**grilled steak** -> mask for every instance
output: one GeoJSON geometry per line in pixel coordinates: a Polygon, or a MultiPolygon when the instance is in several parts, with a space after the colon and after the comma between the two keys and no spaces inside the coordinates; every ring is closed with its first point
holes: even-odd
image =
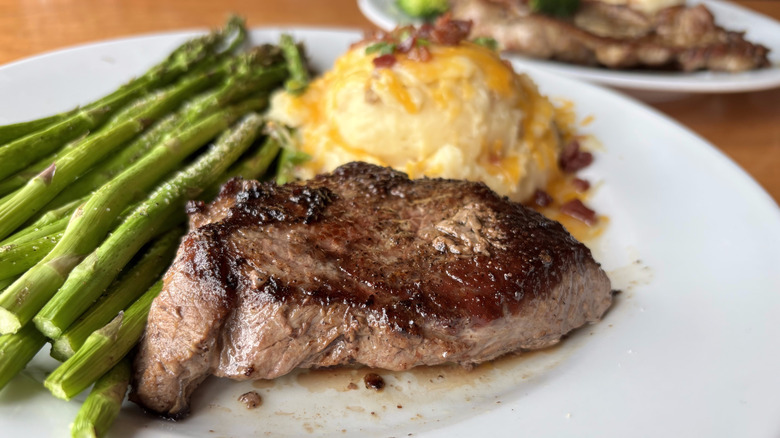
{"type": "Polygon", "coordinates": [[[611,304],[610,282],[587,248],[568,234],[561,225],[495,194],[482,183],[437,179],[410,180],[402,173],[364,163],[351,163],[303,184],[276,185],[254,181],[232,180],[224,186],[217,200],[210,205],[190,204],[191,228],[165,278],[163,291],[154,302],[135,363],[134,400],[150,410],[170,417],[185,414],[192,391],[210,374],[238,379],[272,379],[297,368],[360,364],[394,371],[449,362],[470,366],[510,352],[551,346],[570,330],[599,319],[611,304]]]}
{"type": "Polygon", "coordinates": [[[520,0],[451,0],[453,18],[474,21],[472,35],[493,37],[507,50],[538,58],[551,59],[580,64],[605,66],[611,68],[630,68],[647,67],[691,71],[703,69],[736,72],[770,66],[767,47],[745,41],[743,33],[726,30],[716,25],[713,16],[704,5],[670,7],[651,15],[620,5],[584,0],[578,12],[572,18],[562,19],[532,13],[526,3],[520,0]]]}

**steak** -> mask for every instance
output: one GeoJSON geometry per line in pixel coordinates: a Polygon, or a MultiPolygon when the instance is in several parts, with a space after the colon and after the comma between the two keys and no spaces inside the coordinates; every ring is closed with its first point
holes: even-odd
{"type": "Polygon", "coordinates": [[[186,414],[191,393],[209,374],[236,379],[272,379],[298,368],[362,365],[394,371],[449,362],[470,366],[512,352],[551,346],[569,331],[600,318],[611,305],[612,295],[609,280],[586,246],[576,241],[560,224],[494,193],[482,183],[440,179],[410,180],[404,173],[364,163],[349,163],[303,184],[282,185],[235,179],[228,182],[212,204],[190,203],[190,229],[164,279],[164,288],[151,307],[147,326],[135,362],[133,400],[152,412],[174,417],[186,414]]]}
{"type": "Polygon", "coordinates": [[[704,5],[670,7],[653,14],[648,14],[620,5],[614,5],[591,0],[583,0],[579,11],[571,18],[555,18],[531,12],[526,2],[518,0],[450,0],[453,19],[473,21],[472,35],[493,37],[506,50],[537,58],[558,60],[566,62],[619,69],[630,68],[674,69],[683,71],[708,70],[734,72],[769,67],[768,48],[746,41],[742,32],[728,31],[716,25],[713,15],[704,5]]]}

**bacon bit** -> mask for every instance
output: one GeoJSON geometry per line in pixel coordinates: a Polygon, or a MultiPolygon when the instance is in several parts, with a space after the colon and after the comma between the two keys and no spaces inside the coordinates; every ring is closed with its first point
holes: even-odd
{"type": "Polygon", "coordinates": [[[417,31],[417,37],[421,38],[425,38],[427,39],[431,37],[431,34],[434,28],[434,26],[430,23],[425,23],[419,27],[417,31]]]}
{"type": "Polygon", "coordinates": [[[454,20],[448,14],[439,18],[434,25],[426,23],[419,27],[409,26],[397,28],[391,32],[374,31],[365,34],[363,41],[353,44],[352,48],[368,43],[366,54],[378,53],[382,55],[372,60],[376,68],[388,68],[393,66],[397,60],[392,56],[397,53],[407,54],[410,60],[426,62],[430,60],[432,56],[430,50],[427,46],[431,43],[454,46],[467,38],[472,28],[472,21],[454,20]],[[391,50],[376,50],[371,47],[385,43],[391,50]]]}
{"type": "Polygon", "coordinates": [[[590,188],[590,184],[587,180],[579,178],[575,178],[572,180],[572,184],[576,190],[580,192],[584,192],[588,190],[590,188]]]}
{"type": "Polygon", "coordinates": [[[424,46],[417,46],[412,48],[408,54],[408,58],[413,61],[424,62],[428,62],[431,58],[431,54],[428,48],[424,46]]]}
{"type": "Polygon", "coordinates": [[[536,206],[543,207],[547,207],[553,202],[553,198],[546,192],[538,188],[533,195],[533,202],[536,206]]]}
{"type": "Polygon", "coordinates": [[[472,25],[472,21],[455,20],[451,19],[451,15],[448,13],[439,18],[436,22],[434,28],[431,32],[431,38],[436,42],[445,45],[453,46],[458,44],[462,41],[467,38],[471,30],[472,25]]]}
{"type": "Polygon", "coordinates": [[[590,165],[593,161],[593,154],[581,150],[579,142],[575,140],[568,144],[560,156],[559,161],[559,166],[562,171],[566,173],[572,173],[582,169],[590,165]]]}
{"type": "Polygon", "coordinates": [[[372,62],[376,68],[391,68],[395,64],[397,60],[395,56],[391,54],[386,54],[373,59],[372,62]]]}
{"type": "Polygon", "coordinates": [[[571,217],[579,220],[590,226],[594,225],[597,221],[596,212],[585,206],[580,200],[576,199],[567,202],[562,205],[560,209],[561,213],[565,214],[571,217]]]}

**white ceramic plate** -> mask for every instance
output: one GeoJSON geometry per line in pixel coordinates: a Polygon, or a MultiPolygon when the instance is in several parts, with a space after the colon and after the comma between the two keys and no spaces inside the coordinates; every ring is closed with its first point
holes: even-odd
{"type": "MultiPolygon", "coordinates": [[[[771,49],[769,56],[772,67],[765,69],[740,73],[706,72],[683,73],[679,72],[655,72],[623,71],[576,65],[553,61],[531,59],[516,55],[511,55],[512,59],[525,65],[542,67],[549,71],[573,78],[629,90],[658,91],[681,93],[721,93],[753,91],[780,87],[780,23],[768,17],[735,4],[720,0],[693,0],[688,3],[704,3],[713,12],[717,23],[730,30],[745,31],[748,40],[762,44],[771,49]]],[[[394,0],[358,0],[359,7],[366,17],[380,28],[391,29],[397,25],[413,21],[399,10],[394,0]]]]}
{"type": "MultiPolygon", "coordinates": [[[[470,373],[445,367],[382,374],[388,385],[381,393],[366,389],[361,380],[366,370],[339,370],[297,373],[274,381],[257,384],[211,380],[196,394],[192,417],[175,424],[147,416],[128,402],[112,430],[111,437],[377,436],[474,437],[556,436],[599,437],[670,436],[775,437],[780,434],[780,362],[778,313],[780,306],[780,209],[748,175],[706,142],[658,113],[615,93],[532,69],[530,73],[546,93],[573,101],[581,118],[592,114],[596,120],[583,130],[597,136],[605,146],[586,176],[600,185],[592,204],[610,217],[609,229],[593,250],[622,292],[604,320],[577,332],[555,349],[487,364],[470,373]],[[263,406],[248,411],[236,398],[253,388],[263,396],[263,406]]],[[[0,123],[16,122],[70,108],[104,94],[148,67],[191,34],[179,33],[108,42],[49,54],[0,68],[0,123]]],[[[43,353],[0,393],[0,436],[68,436],[68,427],[85,395],[67,403],[50,396],[40,384],[55,363],[43,353]]],[[[324,69],[359,36],[349,32],[298,29],[291,33],[305,41],[316,65],[324,69]]],[[[253,31],[254,42],[277,40],[277,30],[253,31]]]]}

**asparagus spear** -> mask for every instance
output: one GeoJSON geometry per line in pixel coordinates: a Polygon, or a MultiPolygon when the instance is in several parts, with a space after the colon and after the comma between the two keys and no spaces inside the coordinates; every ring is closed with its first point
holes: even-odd
{"type": "MultiPolygon", "coordinates": [[[[216,49],[217,56],[224,55],[232,53],[242,46],[246,42],[247,31],[244,19],[236,15],[231,15],[223,28],[211,33],[216,35],[217,40],[216,49]]],[[[203,36],[208,38],[211,34],[203,36]]]]}
{"type": "Polygon", "coordinates": [[[56,308],[44,305],[65,281],[71,269],[100,244],[123,209],[147,192],[166,174],[173,169],[186,157],[228,127],[240,117],[248,112],[265,106],[265,100],[252,99],[241,104],[227,108],[204,119],[178,133],[156,147],[139,161],[95,192],[80,211],[72,217],[62,239],[43,259],[0,295],[0,303],[6,310],[0,318],[0,327],[9,322],[9,330],[25,324],[40,310],[35,320],[36,326],[45,334],[55,339],[61,333],[58,329],[52,332],[48,323],[50,317],[54,317],[56,308]]]}
{"type": "MultiPolygon", "coordinates": [[[[29,226],[17,233],[11,236],[2,243],[3,246],[8,245],[16,245],[20,244],[43,237],[49,237],[60,232],[64,232],[68,225],[71,218],[70,216],[65,216],[54,222],[38,227],[34,224],[29,226]]],[[[127,207],[115,220],[110,228],[114,228],[125,217],[134,209],[134,204],[127,207]]],[[[81,206],[90,198],[88,197],[76,201],[76,206],[81,206]]],[[[71,215],[76,209],[75,207],[70,210],[71,215]]]]}
{"type": "MultiPolygon", "coordinates": [[[[62,148],[30,165],[26,168],[0,182],[0,194],[8,194],[18,189],[23,186],[33,178],[52,164],[79,145],[79,141],[71,141],[62,148]]],[[[135,117],[144,110],[155,97],[155,93],[138,98],[113,117],[110,122],[103,126],[107,129],[116,126],[117,124],[130,118],[135,117]]]]}
{"type": "Polygon", "coordinates": [[[291,36],[285,34],[281,36],[280,45],[289,69],[290,77],[285,83],[285,88],[290,94],[297,95],[303,93],[308,85],[309,80],[309,76],[304,59],[303,55],[291,36]]]}
{"type": "Polygon", "coordinates": [[[155,241],[133,267],[112,283],[103,296],[83,315],[62,334],[52,345],[51,355],[56,359],[63,361],[70,357],[79,349],[90,334],[106,324],[147,290],[171,263],[184,230],[180,227],[176,227],[155,241]]]}
{"type": "Polygon", "coordinates": [[[34,326],[30,324],[21,329],[17,333],[0,336],[0,390],[17,374],[24,369],[26,365],[44,345],[46,341],[45,336],[36,330],[34,326]]]}
{"type": "Polygon", "coordinates": [[[80,393],[123,359],[126,355],[139,340],[143,332],[151,305],[154,299],[161,291],[163,283],[160,279],[125,311],[116,316],[112,321],[89,336],[83,346],[72,356],[52,372],[44,382],[44,386],[50,390],[52,394],[61,399],[68,400],[80,393]]]}
{"type": "Polygon", "coordinates": [[[278,162],[276,182],[277,184],[282,185],[295,180],[294,171],[295,166],[304,162],[310,158],[308,154],[286,147],[282,147],[278,162]]]}
{"type": "Polygon", "coordinates": [[[218,108],[264,90],[270,90],[285,79],[288,75],[287,68],[282,64],[268,66],[264,66],[266,59],[264,54],[260,51],[254,51],[237,58],[233,62],[226,64],[225,69],[231,73],[216,92],[206,94],[185,107],[182,118],[184,122],[199,115],[208,114],[218,108]]]}
{"type": "MultiPolygon", "coordinates": [[[[0,196],[13,192],[21,187],[45,169],[65,153],[67,152],[74,142],[71,142],[62,149],[53,153],[46,157],[41,159],[24,169],[0,182],[0,196]]],[[[240,44],[245,38],[246,31],[241,20],[234,17],[225,29],[235,28],[238,35],[230,41],[231,45],[223,54],[232,51],[235,46],[240,44]]],[[[139,99],[130,106],[122,111],[123,116],[117,116],[108,124],[109,126],[117,124],[126,117],[132,117],[138,110],[142,110],[146,99],[139,99]]],[[[235,63],[228,59],[228,62],[220,64],[220,68],[225,71],[230,71],[235,63]]],[[[200,71],[216,63],[212,60],[201,67],[200,71]]],[[[89,190],[80,190],[82,195],[87,193],[98,186],[94,186],[89,190]]],[[[57,135],[52,135],[45,138],[55,141],[57,135]]],[[[179,68],[189,65],[185,59],[179,68]]],[[[159,71],[155,77],[160,78],[164,71],[159,71]]],[[[141,92],[148,92],[145,86],[140,88],[141,92]]],[[[209,55],[211,58],[219,59],[219,56],[209,55]]],[[[250,58],[250,55],[246,54],[241,58],[250,58]]],[[[214,51],[213,47],[208,50],[214,51]]],[[[141,86],[145,84],[135,84],[141,86]]],[[[268,55],[266,52],[262,55],[268,55]]],[[[23,145],[18,147],[27,147],[23,145]]]]}
{"type": "Polygon", "coordinates": [[[27,222],[25,227],[18,230],[0,243],[2,245],[13,243],[21,239],[30,234],[38,233],[40,238],[40,230],[44,227],[61,220],[69,218],[79,205],[83,204],[89,197],[85,197],[70,202],[62,206],[50,210],[42,211],[27,222]]]}
{"type": "Polygon", "coordinates": [[[244,179],[256,179],[262,177],[277,156],[280,148],[278,141],[269,136],[265,140],[262,145],[249,153],[249,154],[233,166],[217,181],[204,191],[200,198],[209,201],[216,197],[222,185],[227,181],[235,177],[240,177],[244,179]]]}
{"type": "MultiPolygon", "coordinates": [[[[42,227],[35,231],[30,232],[19,237],[0,248],[0,278],[4,278],[11,272],[23,272],[39,263],[53,248],[62,237],[69,223],[70,217],[64,217],[58,221],[42,227]],[[17,266],[21,256],[25,256],[23,266],[17,266]],[[6,249],[9,253],[5,254],[6,249]]],[[[121,214],[115,218],[109,229],[113,229],[126,217],[133,211],[136,205],[132,205],[125,208],[121,214]]],[[[18,275],[13,281],[0,288],[1,291],[18,279],[18,275]]]]}
{"type": "Polygon", "coordinates": [[[51,235],[45,236],[18,244],[7,245],[0,248],[0,279],[4,279],[16,277],[35,265],[49,253],[63,236],[63,231],[59,231],[51,235]]]}
{"type": "MultiPolygon", "coordinates": [[[[0,193],[8,193],[17,190],[54,163],[80,145],[80,141],[72,141],[59,150],[31,165],[0,183],[0,193]]],[[[138,117],[155,99],[159,99],[160,92],[156,92],[138,99],[115,115],[102,129],[106,130],[115,127],[122,122],[138,117]]],[[[122,148],[118,155],[122,157],[139,155],[133,152],[146,145],[150,146],[155,144],[160,138],[154,139],[153,135],[159,131],[158,125],[164,125],[166,118],[156,123],[139,138],[126,147],[122,148]]],[[[73,185],[68,186],[69,195],[61,193],[48,205],[52,208],[56,208],[78,197],[85,196],[101,184],[89,185],[87,190],[73,191],[73,185]]],[[[83,186],[84,175],[76,181],[76,186],[83,186]]],[[[118,156],[112,156],[111,161],[118,160],[118,156]]],[[[8,198],[0,199],[0,206],[8,198]]],[[[100,167],[104,167],[106,163],[101,163],[100,167]]],[[[95,168],[90,173],[95,173],[95,168]]],[[[100,181],[105,182],[108,178],[100,181]]]]}
{"type": "Polygon", "coordinates": [[[210,85],[219,78],[215,74],[204,74],[187,78],[167,90],[150,103],[141,113],[108,129],[103,129],[93,135],[88,136],[74,149],[33,179],[0,206],[0,239],[4,238],[33,215],[68,185],[72,183],[87,169],[125,141],[136,135],[151,123],[169,112],[194,93],[210,85]]]}
{"type": "MultiPolygon", "coordinates": [[[[31,121],[4,126],[0,126],[0,145],[13,142],[74,118],[81,112],[100,108],[115,104],[118,98],[127,98],[127,96],[137,96],[170,83],[187,72],[210,63],[217,59],[219,54],[231,52],[245,40],[246,30],[242,20],[237,17],[231,17],[224,29],[194,39],[186,42],[177,48],[160,63],[151,68],[143,75],[133,79],[112,93],[84,106],[81,110],[77,109],[31,121]]],[[[64,137],[59,137],[60,142],[64,137]]]]}
{"type": "Polygon", "coordinates": [[[24,168],[28,165],[54,151],[65,143],[82,135],[91,129],[101,124],[117,110],[136,97],[136,93],[129,92],[125,94],[117,96],[103,106],[81,110],[69,118],[42,131],[36,132],[7,144],[0,148],[0,178],[5,178],[24,168]]]}
{"type": "Polygon", "coordinates": [[[65,230],[70,219],[69,217],[63,217],[56,221],[40,227],[36,227],[32,229],[25,228],[14,234],[4,241],[2,246],[17,245],[44,237],[50,236],[57,233],[65,230]]]}
{"type": "MultiPolygon", "coordinates": [[[[231,165],[254,141],[262,125],[262,117],[251,113],[247,118],[217,142],[215,146],[180,173],[162,185],[145,201],[93,252],[76,267],[72,271],[63,285],[35,318],[36,326],[51,338],[56,338],[82,314],[100,295],[132,257],[143,245],[165,228],[183,221],[183,205],[185,201],[198,195],[231,165]]],[[[32,294],[17,295],[13,302],[6,303],[16,309],[25,309],[32,294]]],[[[16,318],[3,318],[2,325],[25,320],[16,316],[16,318]]],[[[20,280],[5,291],[2,296],[13,290],[20,280]]]]}
{"type": "Polygon", "coordinates": [[[12,278],[11,278],[0,280],[0,291],[4,290],[6,287],[13,283],[16,279],[16,277],[12,278]]]}
{"type": "Polygon", "coordinates": [[[276,183],[281,185],[286,183],[295,179],[294,172],[295,165],[302,163],[309,159],[309,155],[299,150],[294,131],[290,128],[277,123],[269,122],[268,127],[269,135],[277,141],[281,147],[281,152],[279,155],[276,172],[276,183]]]}
{"type": "Polygon", "coordinates": [[[257,179],[264,175],[271,164],[278,154],[280,147],[278,141],[271,137],[267,137],[263,144],[255,151],[245,159],[241,161],[229,169],[224,179],[225,181],[234,177],[240,177],[246,179],[257,179]]]}
{"type": "Polygon", "coordinates": [[[0,126],[0,146],[34,132],[45,128],[53,124],[61,121],[76,112],[78,110],[74,109],[63,113],[50,116],[35,120],[0,126]]]}
{"type": "Polygon", "coordinates": [[[5,196],[12,193],[25,185],[28,181],[47,168],[53,162],[63,154],[72,150],[72,145],[77,144],[77,141],[72,141],[58,151],[30,165],[26,168],[0,182],[0,195],[5,196]]]}
{"type": "MultiPolygon", "coordinates": [[[[51,355],[58,360],[64,361],[78,349],[92,332],[109,322],[111,318],[151,285],[152,281],[168,266],[174,255],[182,230],[177,228],[158,240],[135,266],[112,285],[100,300],[96,303],[58,338],[52,345],[51,355]]],[[[218,191],[221,183],[233,177],[241,177],[245,179],[256,179],[264,174],[278,153],[280,144],[272,138],[268,136],[264,143],[234,165],[214,184],[207,191],[210,195],[204,195],[203,199],[211,199],[218,191]]]]}
{"type": "MultiPolygon", "coordinates": [[[[12,178],[7,184],[17,185],[21,179],[39,169],[41,165],[46,166],[46,159],[40,160],[50,154],[56,159],[59,155],[57,149],[74,139],[84,135],[93,129],[108,121],[106,128],[112,128],[131,118],[136,117],[144,112],[155,96],[143,96],[146,91],[143,87],[132,87],[121,93],[116,93],[100,106],[88,107],[80,110],[72,116],[44,130],[36,132],[0,147],[0,179],[9,176],[37,160],[41,161],[29,168],[16,178],[12,178]],[[113,120],[108,118],[115,114],[113,120]]],[[[71,144],[66,151],[75,147],[71,144]]]]}
{"type": "Polygon", "coordinates": [[[286,68],[282,65],[265,68],[258,68],[252,64],[258,63],[253,53],[239,58],[229,69],[238,70],[231,74],[222,86],[215,90],[207,93],[185,107],[177,113],[164,120],[164,125],[156,127],[123,150],[85,175],[61,193],[51,203],[55,206],[87,194],[104,184],[125,168],[140,158],[148,149],[154,139],[160,140],[171,136],[173,132],[171,126],[183,127],[231,103],[244,98],[257,91],[270,89],[286,77],[286,68]],[[238,68],[235,64],[242,64],[238,68]]]}
{"type": "MultiPolygon", "coordinates": [[[[155,243],[138,263],[111,286],[101,299],[64,332],[52,345],[51,353],[54,358],[64,361],[79,348],[90,334],[110,321],[116,314],[150,286],[152,281],[168,266],[174,255],[181,231],[180,229],[174,229],[155,243]]],[[[221,183],[233,177],[239,176],[246,179],[256,179],[264,174],[279,151],[278,143],[269,136],[261,147],[257,148],[233,166],[214,184],[207,190],[211,195],[204,195],[203,199],[211,199],[218,191],[221,183]]]]}
{"type": "MultiPolygon", "coordinates": [[[[257,135],[262,125],[262,118],[256,114],[249,116],[195,163],[164,184],[115,231],[104,244],[89,256],[80,266],[92,271],[89,284],[111,281],[116,269],[127,262],[128,253],[132,256],[139,247],[127,248],[132,242],[136,243],[148,234],[150,229],[160,226],[171,217],[182,219],[180,210],[185,199],[197,195],[202,187],[214,182],[248,147],[257,135]],[[118,263],[112,263],[118,259],[124,259],[118,263]]],[[[81,348],[47,378],[44,384],[56,397],[70,399],[87,387],[125,356],[139,339],[143,331],[151,304],[162,288],[162,281],[158,281],[132,305],[103,328],[92,333],[81,348]]],[[[82,286],[77,297],[86,292],[82,286]]],[[[69,279],[74,278],[75,270],[69,279]]]]}
{"type": "Polygon", "coordinates": [[[119,412],[129,386],[131,374],[131,364],[129,359],[125,358],[116,365],[98,380],[82,405],[71,427],[71,437],[76,438],[95,438],[105,436],[119,412]]]}
{"type": "Polygon", "coordinates": [[[139,159],[154,146],[174,130],[178,120],[175,114],[171,114],[162,119],[129,144],[115,154],[99,164],[62,191],[45,207],[50,208],[57,208],[62,205],[66,205],[76,199],[87,197],[95,190],[116,176],[139,159]]]}

